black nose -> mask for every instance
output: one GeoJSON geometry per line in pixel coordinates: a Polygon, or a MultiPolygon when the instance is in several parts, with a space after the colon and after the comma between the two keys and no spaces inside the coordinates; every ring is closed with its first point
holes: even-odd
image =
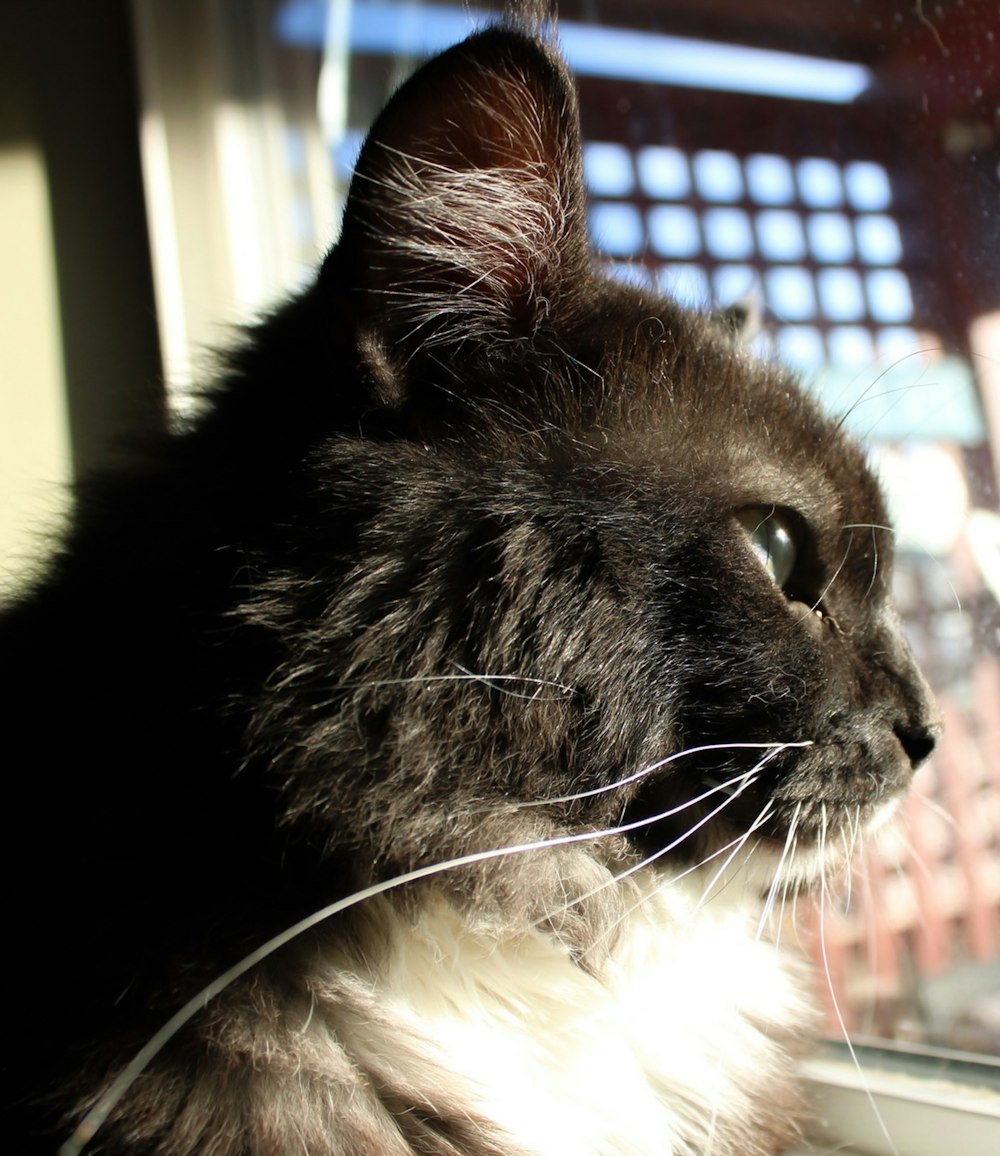
{"type": "Polygon", "coordinates": [[[942,729],[939,725],[926,725],[912,726],[904,724],[899,724],[894,727],[894,732],[908,757],[914,770],[929,758],[934,749],[942,729]]]}

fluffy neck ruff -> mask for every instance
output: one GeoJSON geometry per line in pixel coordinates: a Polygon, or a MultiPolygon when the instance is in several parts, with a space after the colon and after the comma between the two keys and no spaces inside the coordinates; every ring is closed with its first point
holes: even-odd
{"type": "Polygon", "coordinates": [[[592,944],[585,957],[549,929],[526,924],[519,932],[491,929],[489,916],[470,916],[439,892],[429,892],[407,912],[385,899],[371,910],[371,948],[351,961],[336,960],[337,972],[350,971],[387,1015],[383,1028],[370,1024],[361,1037],[335,1014],[326,1020],[363,1071],[384,1066],[385,1056],[406,1056],[407,1080],[426,1083],[428,1099],[462,1107],[470,1117],[493,1122],[510,1141],[509,1150],[545,1156],[580,1154],[762,1154],[775,1152],[796,1136],[802,1116],[793,1069],[812,1016],[793,965],[757,934],[757,918],[748,899],[731,890],[703,903],[704,880],[695,875],[672,881],[648,869],[628,879],[626,902],[612,942],[592,944]]]}

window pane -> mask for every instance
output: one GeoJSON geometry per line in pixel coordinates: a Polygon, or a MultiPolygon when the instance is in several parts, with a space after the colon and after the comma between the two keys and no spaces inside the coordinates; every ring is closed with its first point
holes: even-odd
{"type": "Polygon", "coordinates": [[[714,300],[721,305],[729,305],[749,295],[753,290],[757,277],[752,267],[741,265],[725,265],[717,269],[713,276],[714,300]]]}
{"type": "Polygon", "coordinates": [[[666,257],[687,257],[696,255],[701,249],[701,235],[697,216],[692,209],[678,206],[656,206],[649,211],[648,218],[651,242],[655,252],[666,257]]]}
{"type": "Polygon", "coordinates": [[[875,356],[875,351],[871,333],[868,329],[858,326],[838,326],[831,329],[827,339],[831,359],[836,364],[863,369],[872,367],[875,356]]]}
{"type": "Polygon", "coordinates": [[[902,243],[897,223],[891,218],[881,214],[859,218],[855,225],[860,257],[866,264],[884,265],[897,263],[902,258],[902,243]]]}
{"type": "Polygon", "coordinates": [[[802,268],[794,267],[782,268],[778,267],[767,272],[764,279],[769,306],[780,319],[796,321],[814,317],[816,310],[816,303],[812,277],[808,271],[802,268]]]}
{"type": "Polygon", "coordinates": [[[823,208],[838,206],[843,202],[843,191],[839,167],[832,161],[820,158],[812,158],[798,162],[797,175],[800,197],[806,206],[823,208]]]}
{"type": "Polygon", "coordinates": [[[758,214],[756,224],[758,241],[762,257],[769,261],[792,261],[801,260],[806,254],[806,247],[801,218],[794,212],[778,210],[768,210],[758,214]]]}
{"type": "Polygon", "coordinates": [[[855,209],[876,211],[888,208],[891,203],[891,191],[888,175],[882,166],[871,162],[854,162],[846,166],[844,174],[848,200],[855,209]]]}
{"type": "Polygon", "coordinates": [[[705,151],[696,154],[694,158],[695,181],[699,193],[706,201],[727,202],[739,200],[743,194],[743,184],[741,167],[736,157],[730,153],[718,151],[705,151]]]}
{"type": "Polygon", "coordinates": [[[807,326],[785,326],[780,330],[778,344],[781,357],[790,365],[798,368],[811,369],[822,363],[825,357],[825,350],[822,336],[817,329],[807,326]]]}
{"type": "Polygon", "coordinates": [[[754,249],[754,241],[749,219],[744,211],[737,209],[712,209],[705,212],[704,223],[707,248],[714,256],[725,259],[744,258],[750,256],[754,249]]]}
{"type": "Polygon", "coordinates": [[[629,204],[599,203],[592,206],[590,212],[590,227],[597,244],[602,251],[610,255],[619,256],[627,256],[638,255],[644,247],[644,234],[641,215],[636,207],[629,204]]]}
{"type": "Polygon", "coordinates": [[[591,142],[584,146],[584,175],[589,192],[596,196],[625,196],[633,191],[635,183],[631,154],[624,146],[616,144],[591,142]]]}
{"type": "Polygon", "coordinates": [[[795,197],[795,183],[791,165],[785,157],[770,155],[755,155],[748,158],[745,165],[748,188],[753,201],[765,205],[783,205],[791,203],[795,197]]]}
{"type": "Polygon", "coordinates": [[[854,246],[850,223],[846,217],[838,213],[818,213],[809,215],[807,222],[810,250],[815,259],[822,262],[841,262],[850,260],[854,254],[854,246]]]}
{"type": "Polygon", "coordinates": [[[690,169],[686,155],[676,148],[651,146],[639,150],[637,160],[640,182],[645,193],[651,198],[664,199],[679,199],[687,196],[691,188],[690,169]]]}
{"type": "Polygon", "coordinates": [[[660,286],[667,292],[686,305],[698,307],[706,307],[712,302],[712,295],[707,275],[702,267],[692,264],[672,264],[663,267],[660,278],[660,286]]]}
{"type": "Polygon", "coordinates": [[[865,299],[860,277],[853,269],[824,269],[817,274],[821,310],[828,318],[838,321],[853,321],[861,319],[865,312],[865,299]]]}
{"type": "Polygon", "coordinates": [[[872,314],[878,321],[891,324],[909,321],[913,314],[913,304],[908,279],[902,272],[894,269],[869,273],[866,277],[869,306],[872,314]]]}

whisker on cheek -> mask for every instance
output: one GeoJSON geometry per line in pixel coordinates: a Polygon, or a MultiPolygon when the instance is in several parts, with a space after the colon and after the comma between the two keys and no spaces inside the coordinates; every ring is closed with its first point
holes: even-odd
{"type": "MultiPolygon", "coordinates": [[[[546,913],[546,919],[596,896],[602,891],[624,881],[640,871],[653,865],[685,842],[700,829],[707,825],[725,810],[743,790],[750,786],[754,780],[747,777],[755,773],[756,768],[721,784],[667,812],[660,813],[653,821],[658,822],[675,815],[715,794],[724,794],[725,798],[718,806],[669,843],[653,852],[638,862],[616,873],[596,887],[575,897],[564,905],[546,913]],[[728,788],[736,786],[736,790],[731,794],[727,793],[728,788]]],[[[669,887],[728,850],[732,845],[744,843],[748,835],[744,834],[721,847],[714,850],[701,860],[664,876],[662,886],[669,887]]],[[[640,904],[627,907],[623,914],[623,919],[634,912],[640,904]]]]}
{"type": "Polygon", "coordinates": [[[890,1152],[895,1156],[900,1155],[878,1106],[855,1049],[840,1004],[830,965],[827,941],[827,918],[829,898],[825,867],[825,857],[824,853],[827,834],[827,817],[824,803],[822,810],[822,817],[819,838],[821,856],[820,889],[818,901],[820,950],[825,980],[835,1018],[854,1065],[859,1074],[866,1097],[890,1152]]]}
{"type": "MultiPolygon", "coordinates": [[[[628,833],[661,822],[720,792],[721,787],[713,787],[697,797],[666,811],[615,827],[557,836],[532,842],[475,852],[414,870],[370,886],[321,909],[283,931],[225,971],[182,1006],[130,1061],[79,1125],[71,1138],[60,1148],[59,1156],[77,1156],[142,1073],[176,1034],[208,1004],[244,974],[299,936],[329,919],[381,894],[450,871],[509,856],[593,841],[628,833]]],[[[748,782],[751,770],[733,780],[740,784],[735,795],[726,797],[722,803],[652,857],[651,862],[674,849],[711,821],[728,806],[748,782]]]]}
{"type": "Polygon", "coordinates": [[[796,830],[801,812],[801,802],[796,806],[789,824],[779,860],[774,870],[773,878],[768,890],[757,929],[756,938],[760,939],[766,926],[772,915],[777,893],[780,887],[783,895],[782,906],[783,913],[785,879],[783,869],[793,851],[796,840],[796,830]]]}
{"type": "MultiPolygon", "coordinates": [[[[715,889],[717,884],[738,854],[744,849],[754,833],[764,824],[770,815],[774,805],[772,800],[768,800],[748,829],[733,841],[735,845],[704,887],[701,895],[695,906],[692,918],[716,893],[715,889]]],[[[753,852],[755,846],[751,846],[750,854],[745,857],[749,859],[753,852]]],[[[724,886],[730,885],[728,880],[724,886]]]]}
{"type": "Polygon", "coordinates": [[[676,762],[692,756],[718,751],[745,750],[763,750],[767,752],[762,760],[747,771],[721,784],[713,785],[710,790],[680,805],[681,810],[699,803],[719,791],[725,792],[735,789],[739,783],[758,773],[762,766],[788,749],[809,747],[813,744],[809,741],[778,743],[725,743],[707,744],[683,749],[652,763],[620,780],[581,792],[535,800],[526,800],[517,804],[517,808],[543,807],[574,802],[619,790],[653,775],[676,762]]]}
{"type": "MultiPolygon", "coordinates": [[[[654,893],[667,891],[733,849],[737,852],[746,844],[749,835],[744,833],[708,853],[702,858],[678,871],[663,875],[660,881],[654,889],[654,893]]],[[[661,848],[636,864],[618,873],[605,883],[573,901],[575,903],[590,898],[602,889],[623,881],[643,869],[653,866],[667,851],[661,848]]],[[[595,947],[606,941],[617,928],[625,923],[648,899],[644,896],[623,910],[616,923],[600,934],[593,942],[595,947]]],[[[701,898],[690,913],[689,924],[703,904],[701,898]]]]}

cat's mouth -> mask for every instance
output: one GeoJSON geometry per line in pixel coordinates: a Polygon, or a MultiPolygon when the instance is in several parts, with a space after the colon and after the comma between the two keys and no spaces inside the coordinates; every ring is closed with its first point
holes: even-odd
{"type": "Polygon", "coordinates": [[[824,869],[840,867],[852,861],[863,839],[891,818],[905,792],[909,777],[898,773],[844,775],[844,781],[831,785],[830,778],[803,774],[799,766],[795,775],[756,776],[753,772],[725,776],[713,770],[698,775],[696,789],[687,784],[688,798],[678,801],[678,786],[669,782],[653,784],[632,807],[632,818],[644,816],[651,821],[636,827],[633,837],[641,853],[666,866],[681,864],[685,870],[712,863],[735,865],[753,860],[802,883],[818,877],[824,869]]]}
{"type": "Polygon", "coordinates": [[[838,857],[849,857],[864,835],[885,821],[909,788],[915,769],[927,754],[905,743],[890,718],[871,711],[840,719],[811,741],[776,743],[743,742],[688,748],[688,757],[660,779],[647,784],[633,802],[633,818],[649,817],[649,826],[636,830],[637,840],[649,855],[661,851],[675,860],[691,862],[706,854],[732,850],[737,857],[756,847],[758,854],[778,852],[791,859],[804,850],[824,856],[827,848],[841,847],[838,857]]]}

